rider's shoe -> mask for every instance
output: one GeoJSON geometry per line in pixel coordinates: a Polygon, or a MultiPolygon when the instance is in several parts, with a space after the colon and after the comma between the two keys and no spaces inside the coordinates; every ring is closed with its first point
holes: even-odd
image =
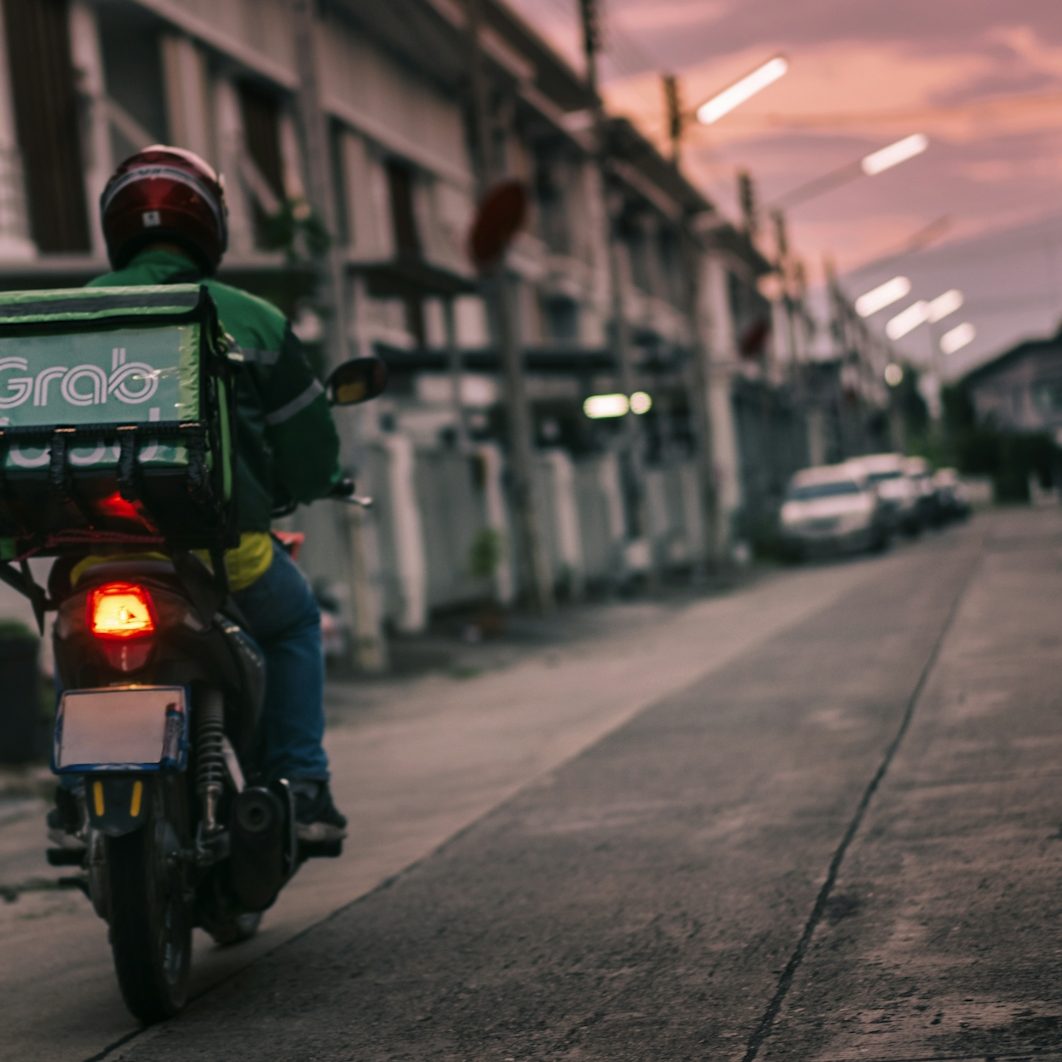
{"type": "Polygon", "coordinates": [[[84,850],[86,845],[86,815],[82,796],[79,792],[59,786],[55,793],[55,806],[47,813],[46,822],[48,839],[53,847],[73,851],[84,850]]]}
{"type": "Polygon", "coordinates": [[[335,808],[327,781],[293,781],[291,786],[295,807],[296,836],[300,841],[312,843],[338,842],[345,839],[347,819],[335,808]]]}

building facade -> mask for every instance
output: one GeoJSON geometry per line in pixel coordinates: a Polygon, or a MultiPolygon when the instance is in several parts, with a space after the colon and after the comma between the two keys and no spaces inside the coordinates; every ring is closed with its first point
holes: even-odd
{"type": "MultiPolygon", "coordinates": [[[[608,119],[605,168],[587,117],[595,105],[582,78],[505,4],[484,0],[478,25],[469,24],[470,6],[448,0],[322,0],[313,6],[313,32],[301,39],[292,0],[2,0],[0,24],[0,283],[11,288],[77,286],[107,267],[95,206],[108,175],[122,158],[150,142],[179,143],[216,162],[226,175],[232,237],[222,276],[274,301],[287,312],[325,370],[319,297],[322,213],[310,210],[311,166],[304,129],[309,98],[324,122],[329,217],[338,277],[336,316],[344,356],[381,354],[392,368],[393,388],[343,432],[346,455],[380,502],[368,545],[377,615],[402,630],[422,626],[430,612],[489,594],[507,600],[519,589],[512,506],[505,470],[505,402],[495,326],[466,245],[478,200],[497,179],[518,179],[527,190],[531,210],[506,259],[511,311],[531,417],[542,524],[557,587],[570,594],[638,570],[638,553],[681,567],[727,557],[748,505],[767,510],[791,468],[807,459],[787,378],[776,371],[768,305],[759,288],[772,267],[746,232],[734,228],[630,123],[608,119]],[[627,441],[621,420],[591,420],[582,411],[587,397],[621,391],[626,370],[649,400],[627,441]],[[469,561],[492,534],[506,544],[484,568],[469,561]],[[640,523],[631,496],[644,496],[649,517],[640,523]],[[643,481],[630,491],[632,467],[643,481]]],[[[312,576],[344,585],[356,577],[346,516],[318,506],[300,519],[313,535],[305,557],[312,576]]]]}

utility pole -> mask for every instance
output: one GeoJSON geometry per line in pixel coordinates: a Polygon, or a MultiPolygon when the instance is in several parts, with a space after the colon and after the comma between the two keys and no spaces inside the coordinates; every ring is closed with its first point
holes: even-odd
{"type": "Polygon", "coordinates": [[[671,161],[677,168],[680,162],[681,146],[685,123],[682,106],[680,85],[676,76],[672,74],[665,74],[662,79],[665,101],[665,114],[670,150],[671,161]]]}
{"type": "MultiPolygon", "coordinates": [[[[709,396],[711,386],[711,352],[705,336],[705,322],[702,310],[702,294],[704,282],[703,249],[695,233],[696,215],[688,212],[682,222],[680,237],[685,279],[686,312],[690,331],[689,359],[687,375],[693,418],[695,459],[697,471],[697,495],[702,528],[701,547],[694,563],[693,582],[702,583],[707,575],[719,570],[722,562],[718,521],[719,506],[709,396]]],[[[669,73],[662,78],[671,161],[678,173],[685,122],[679,79],[669,73]]]]}
{"type": "MultiPolygon", "coordinates": [[[[509,471],[520,557],[525,575],[524,583],[533,606],[541,613],[550,613],[555,606],[553,577],[540,520],[544,508],[536,504],[536,484],[534,470],[533,428],[524,375],[523,352],[519,342],[514,285],[503,254],[498,261],[482,271],[482,294],[487,305],[491,329],[501,360],[509,440],[509,471]]],[[[485,82],[481,41],[482,0],[466,0],[473,135],[472,150],[478,203],[482,202],[496,174],[492,146],[492,120],[485,82]]]]}
{"type": "Polygon", "coordinates": [[[709,399],[710,389],[714,384],[711,378],[711,352],[705,338],[705,323],[702,311],[702,290],[704,282],[703,251],[693,231],[693,217],[687,217],[681,233],[686,276],[687,313],[690,330],[689,382],[694,419],[698,496],[702,526],[702,539],[700,555],[695,563],[693,579],[695,583],[702,582],[705,576],[721,569],[718,489],[709,399]]]}
{"type": "MultiPolygon", "coordinates": [[[[291,0],[292,25],[298,75],[297,102],[310,206],[316,211],[331,239],[326,255],[315,263],[317,272],[317,298],[323,327],[328,366],[332,368],[348,359],[344,305],[344,283],[341,251],[335,238],[335,200],[328,154],[325,121],[321,101],[315,40],[315,0],[291,0]]],[[[349,553],[345,560],[351,592],[352,626],[355,636],[353,663],[358,669],[368,672],[381,672],[387,669],[387,650],[371,580],[378,567],[365,524],[367,518],[363,509],[352,506],[343,514],[349,516],[348,532],[349,553]]],[[[339,426],[351,443],[356,446],[359,434],[356,420],[350,419],[339,426]]]]}
{"type": "MultiPolygon", "coordinates": [[[[609,126],[599,88],[597,59],[600,48],[600,20],[597,0],[580,0],[587,85],[591,96],[594,115],[595,153],[602,191],[606,230],[606,249],[612,342],[619,368],[621,390],[629,398],[637,389],[629,330],[625,312],[622,270],[615,221],[610,200],[609,126]]],[[[650,591],[659,586],[659,571],[649,524],[644,479],[644,464],[638,418],[629,413],[623,419],[623,445],[624,489],[637,534],[645,537],[647,545],[647,581],[650,591]]]]}
{"type": "Polygon", "coordinates": [[[774,231],[776,256],[776,269],[780,282],[780,298],[786,329],[786,342],[790,376],[794,377],[797,371],[799,361],[794,299],[791,288],[792,276],[789,241],[785,215],[781,209],[771,210],[771,219],[774,231]]]}

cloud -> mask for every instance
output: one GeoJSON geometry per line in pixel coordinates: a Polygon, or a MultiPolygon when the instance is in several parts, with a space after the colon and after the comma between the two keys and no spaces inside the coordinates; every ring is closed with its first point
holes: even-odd
{"type": "Polygon", "coordinates": [[[668,55],[685,65],[751,48],[766,37],[782,41],[786,47],[801,49],[831,42],[864,41],[902,44],[910,53],[979,50],[986,36],[1002,24],[1026,28],[1044,45],[1062,43],[1062,21],[1057,0],[1009,0],[1004,6],[997,0],[862,0],[710,0],[704,4],[682,5],[690,16],[677,25],[655,23],[651,13],[662,5],[674,10],[681,0],[619,0],[611,5],[614,22],[622,27],[636,23],[646,47],[656,55],[668,55]],[[697,8],[705,10],[707,17],[692,17],[697,8]]]}
{"type": "MultiPolygon", "coordinates": [[[[865,42],[828,43],[790,54],[790,73],[750,102],[713,126],[707,134],[716,144],[731,144],[785,132],[778,115],[784,114],[790,126],[823,127],[828,135],[847,127],[849,134],[871,136],[886,125],[890,134],[898,128],[919,129],[926,122],[946,127],[954,135],[964,135],[972,122],[968,116],[933,110],[932,101],[943,94],[953,93],[991,72],[991,60],[979,54],[909,54],[896,43],[865,42]],[[848,122],[831,120],[830,116],[856,115],[848,122]]],[[[710,97],[775,51],[783,51],[782,42],[771,38],[754,49],[730,54],[725,60],[700,63],[683,70],[683,94],[690,107],[710,97]]],[[[611,82],[605,89],[610,106],[643,122],[660,124],[660,92],[658,79],[650,74],[611,82]]]]}
{"type": "Polygon", "coordinates": [[[709,26],[722,20],[731,10],[730,0],[663,0],[653,4],[640,4],[623,9],[621,17],[616,20],[623,30],[658,35],[678,29],[699,28],[709,26]]]}
{"type": "Polygon", "coordinates": [[[1051,44],[1030,25],[1011,25],[992,27],[986,36],[988,41],[1001,43],[1016,55],[1026,67],[1054,77],[1062,74],[1062,42],[1051,44]]]}

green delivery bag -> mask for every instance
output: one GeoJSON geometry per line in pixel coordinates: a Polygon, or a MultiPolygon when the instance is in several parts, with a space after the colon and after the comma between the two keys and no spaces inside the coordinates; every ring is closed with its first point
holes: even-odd
{"type": "Polygon", "coordinates": [[[234,541],[233,390],[226,345],[208,289],[193,285],[36,291],[0,293],[0,538],[7,539],[5,552],[58,551],[73,543],[151,541],[175,548],[218,548],[234,541]]]}

